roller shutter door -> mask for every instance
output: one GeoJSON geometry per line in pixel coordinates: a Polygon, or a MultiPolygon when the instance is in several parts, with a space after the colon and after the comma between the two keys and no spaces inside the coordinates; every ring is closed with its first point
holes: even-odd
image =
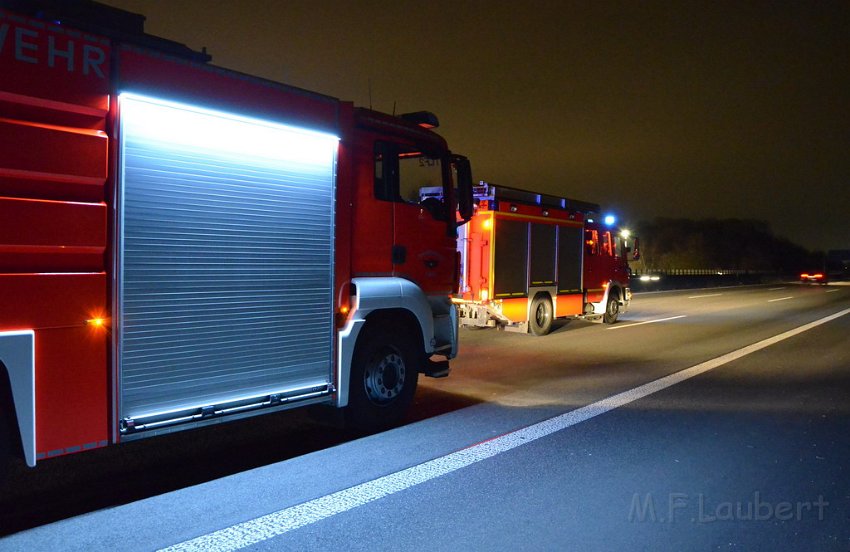
{"type": "Polygon", "coordinates": [[[333,317],[332,309],[333,263],[334,179],[338,141],[336,137],[148,98],[125,95],[120,96],[121,132],[117,308],[120,417],[139,417],[323,385],[331,381],[333,317]]]}

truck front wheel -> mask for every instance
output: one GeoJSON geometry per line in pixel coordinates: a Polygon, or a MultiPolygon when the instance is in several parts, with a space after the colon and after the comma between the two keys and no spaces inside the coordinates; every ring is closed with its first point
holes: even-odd
{"type": "Polygon", "coordinates": [[[349,402],[345,417],[347,426],[359,431],[373,432],[387,429],[401,422],[413,399],[424,354],[406,325],[400,324],[376,323],[365,327],[356,347],[351,369],[349,402]]]}
{"type": "Polygon", "coordinates": [[[606,308],[603,318],[603,322],[607,324],[612,324],[616,322],[618,318],[620,309],[619,298],[617,294],[613,293],[609,296],[606,308]]]}

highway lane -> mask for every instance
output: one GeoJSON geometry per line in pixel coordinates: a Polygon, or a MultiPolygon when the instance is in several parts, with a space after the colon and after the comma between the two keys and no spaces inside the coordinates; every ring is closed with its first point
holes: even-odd
{"type": "Polygon", "coordinates": [[[846,436],[850,413],[846,399],[850,383],[850,348],[846,345],[850,316],[837,320],[602,415],[382,499],[257,544],[253,549],[272,550],[283,546],[324,548],[346,539],[356,544],[351,549],[456,549],[605,550],[847,550],[850,543],[850,476],[850,445],[846,436]],[[389,539],[373,530],[392,520],[414,520],[389,539]],[[432,515],[435,504],[445,515],[432,515]]]}
{"type": "Polygon", "coordinates": [[[452,376],[444,380],[424,380],[423,390],[417,398],[420,408],[429,409],[428,390],[441,390],[483,402],[531,407],[537,397],[540,402],[562,407],[581,405],[779,333],[810,320],[848,299],[850,287],[788,285],[782,286],[760,286],[696,291],[692,290],[643,294],[636,297],[631,311],[623,315],[619,323],[611,326],[581,321],[562,322],[550,336],[535,339],[528,336],[488,330],[467,330],[462,332],[460,357],[454,362],[452,376]],[[791,295],[795,299],[778,302],[771,301],[791,295]]]}
{"type": "MultiPolygon", "coordinates": [[[[549,337],[541,338],[489,331],[463,332],[461,358],[455,363],[452,378],[424,381],[416,400],[418,408],[409,425],[387,433],[358,440],[200,486],[30,532],[0,542],[0,548],[44,543],[56,538],[84,549],[114,541],[138,549],[164,546],[385,476],[632,388],[841,310],[850,304],[850,288],[790,285],[781,286],[650,294],[637,296],[633,310],[613,327],[575,321],[563,325],[549,337]],[[110,530],[89,538],[86,523],[110,530]],[[119,519],[141,520],[129,529],[119,519]]],[[[425,511],[403,514],[404,530],[379,537],[357,536],[363,547],[391,548],[395,538],[429,537],[432,531],[452,536],[447,524],[486,544],[481,527],[489,528],[490,494],[517,489],[520,495],[506,495],[503,507],[521,514],[529,532],[561,535],[567,542],[601,544],[574,527],[576,519],[591,528],[591,520],[564,514],[573,506],[557,498],[614,491],[608,481],[621,478],[620,470],[631,474],[629,448],[615,442],[635,433],[621,431],[609,421],[634,407],[614,411],[536,442],[529,451],[550,442],[558,443],[551,452],[544,446],[541,458],[568,458],[582,454],[571,441],[560,443],[561,436],[578,432],[588,435],[580,443],[597,447],[596,458],[610,465],[612,473],[588,473],[581,480],[591,487],[550,493],[549,509],[566,516],[557,531],[545,528],[546,515],[535,527],[535,511],[523,512],[523,493],[545,494],[519,476],[537,463],[536,455],[526,458],[525,446],[499,455],[486,462],[516,461],[496,486],[490,481],[476,494],[477,474],[483,462],[381,500],[297,530],[280,538],[297,547],[323,542],[317,535],[351,534],[358,525],[371,526],[357,516],[378,516],[395,525],[395,512],[404,496],[425,511]],[[453,481],[448,490],[465,489],[460,495],[479,498],[450,506],[452,516],[440,516],[439,507],[451,505],[439,492],[441,481],[453,481]],[[466,515],[468,511],[479,512],[480,520],[466,515]],[[435,495],[423,494],[434,485],[435,495]],[[567,538],[583,535],[584,541],[567,538]]],[[[792,353],[762,363],[771,383],[774,367],[797,357],[822,359],[823,370],[847,370],[846,328],[839,320],[809,332],[833,347],[809,349],[807,336],[790,340],[792,353]]],[[[706,419],[704,410],[684,408],[662,410],[666,415],[647,426],[659,431],[653,439],[663,445],[675,429],[663,420],[706,419]]],[[[660,504],[671,495],[688,494],[686,508],[695,504],[688,487],[675,481],[666,486],[648,485],[628,493],[656,497],[660,504]]],[[[785,386],[765,386],[763,381],[745,385],[765,407],[782,403],[785,386]]],[[[846,379],[832,377],[809,389],[790,383],[791,390],[807,389],[809,400],[819,401],[829,389],[846,391],[846,379]]],[[[694,397],[715,396],[702,384],[707,375],[664,392],[688,391],[676,404],[689,405],[694,397]]],[[[652,536],[656,526],[649,522],[625,526],[652,536]]],[[[659,410],[636,409],[641,415],[623,422],[647,425],[645,415],[659,410]]],[[[713,489],[720,502],[739,496],[728,489],[713,489]]],[[[611,523],[624,518],[612,505],[606,519],[611,523]]],[[[728,385],[717,388],[715,403],[730,393],[728,385]]],[[[687,540],[692,528],[678,523],[675,529],[687,540]]],[[[702,457],[702,451],[682,451],[682,458],[702,457]]],[[[750,412],[739,402],[729,411],[741,414],[750,412]]],[[[556,540],[527,540],[548,548],[556,540]]],[[[680,471],[697,482],[702,472],[680,471]]],[[[204,456],[189,458],[188,464],[202,465],[204,456]]],[[[544,483],[559,479],[553,475],[538,478],[544,483]]],[[[281,544],[274,540],[255,545],[262,547],[281,544]]],[[[510,534],[526,534],[507,524],[510,534]]],[[[550,459],[541,466],[557,466],[559,462],[550,459]]],[[[509,538],[497,530],[490,538],[509,538]]],[[[413,548],[422,543],[414,538],[407,541],[413,548]]],[[[169,467],[182,462],[179,457],[171,459],[169,467]]],[[[594,509],[601,515],[603,504],[594,509]]]]}

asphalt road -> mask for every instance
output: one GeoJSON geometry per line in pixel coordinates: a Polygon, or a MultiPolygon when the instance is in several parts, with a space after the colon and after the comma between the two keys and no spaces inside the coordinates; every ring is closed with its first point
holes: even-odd
{"type": "Polygon", "coordinates": [[[6,532],[20,531],[0,541],[0,550],[151,550],[177,545],[190,550],[242,547],[260,550],[300,549],[701,550],[850,550],[850,405],[850,286],[805,286],[791,284],[637,295],[630,312],[614,327],[573,320],[542,338],[486,330],[464,331],[451,378],[422,381],[409,425],[360,440],[317,423],[296,411],[45,462],[36,472],[20,471],[0,496],[0,520],[6,532]]]}

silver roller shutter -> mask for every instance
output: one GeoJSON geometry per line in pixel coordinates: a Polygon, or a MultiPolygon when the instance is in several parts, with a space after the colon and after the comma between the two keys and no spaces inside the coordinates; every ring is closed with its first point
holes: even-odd
{"type": "Polygon", "coordinates": [[[338,138],[137,96],[121,95],[121,191],[119,200],[118,339],[120,417],[135,418],[329,384],[331,375],[334,190],[334,176],[338,138]]]}

